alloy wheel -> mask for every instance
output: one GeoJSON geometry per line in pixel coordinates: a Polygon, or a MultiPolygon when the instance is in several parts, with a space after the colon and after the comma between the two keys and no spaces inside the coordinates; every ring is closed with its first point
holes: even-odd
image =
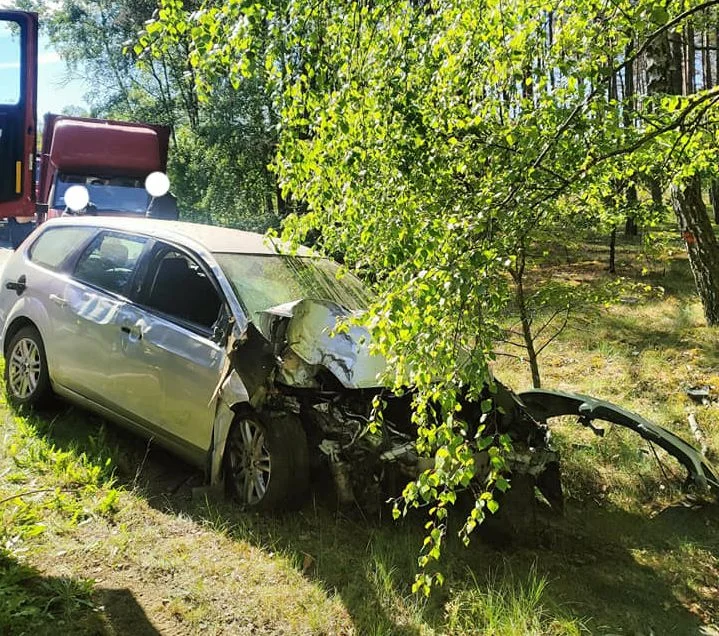
{"type": "Polygon", "coordinates": [[[236,485],[237,492],[244,503],[251,505],[259,503],[265,495],[271,476],[271,457],[266,445],[264,432],[258,423],[250,419],[241,419],[232,430],[229,448],[232,476],[236,485]]]}
{"type": "Polygon", "coordinates": [[[41,354],[37,344],[32,338],[22,338],[17,342],[10,355],[8,375],[9,381],[9,387],[14,397],[25,400],[30,397],[36,390],[41,374],[41,354]]]}

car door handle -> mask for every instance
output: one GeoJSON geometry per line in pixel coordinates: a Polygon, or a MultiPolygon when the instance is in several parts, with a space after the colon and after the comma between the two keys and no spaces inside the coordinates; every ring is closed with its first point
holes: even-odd
{"type": "Polygon", "coordinates": [[[122,332],[133,336],[138,339],[142,339],[142,331],[138,328],[133,328],[129,326],[121,326],[120,329],[122,332]]]}
{"type": "Polygon", "coordinates": [[[49,296],[50,300],[51,300],[60,307],[66,307],[68,303],[66,299],[59,296],[55,294],[50,294],[49,296]]]}
{"type": "Polygon", "coordinates": [[[15,290],[18,296],[24,292],[26,288],[26,275],[22,275],[15,281],[7,281],[5,287],[9,290],[15,290]]]}

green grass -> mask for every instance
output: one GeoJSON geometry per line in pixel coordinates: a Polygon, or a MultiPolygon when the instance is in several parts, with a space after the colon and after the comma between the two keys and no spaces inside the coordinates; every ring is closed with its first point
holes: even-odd
{"type": "Polygon", "coordinates": [[[563,617],[561,610],[547,606],[547,578],[537,576],[535,569],[531,569],[526,579],[517,580],[512,570],[506,567],[497,571],[486,580],[479,582],[470,570],[469,574],[471,583],[454,594],[452,600],[447,603],[447,626],[451,633],[471,633],[473,629],[477,632],[502,636],[510,636],[516,634],[581,634],[587,627],[580,621],[563,617]]]}
{"type": "MultiPolygon", "coordinates": [[[[172,456],[86,413],[61,405],[43,416],[24,417],[0,407],[0,500],[33,491],[0,504],[0,634],[239,634],[545,634],[696,633],[700,625],[719,624],[719,514],[715,505],[695,505],[680,488],[680,468],[660,453],[667,477],[639,437],[614,427],[601,440],[568,419],[553,429],[562,454],[567,503],[564,518],[541,516],[527,524],[527,534],[505,544],[500,528],[489,528],[467,548],[450,532],[442,563],[447,582],[427,599],[410,593],[423,533],[422,518],[410,516],[399,523],[350,510],[339,512],[319,493],[297,512],[284,515],[260,515],[241,511],[230,503],[192,495],[199,475],[172,456]]],[[[719,364],[715,333],[703,326],[697,300],[684,289],[692,283],[685,261],[675,256],[643,275],[644,259],[629,245],[619,259],[633,280],[666,288],[664,297],[650,296],[583,315],[540,358],[545,385],[598,395],[625,405],[687,436],[685,387],[702,384],[719,393],[719,364]]],[[[496,368],[499,377],[518,390],[529,385],[526,367],[505,359],[496,368]]],[[[559,264],[563,276],[603,277],[595,253],[586,262],[573,255],[572,265],[559,264]]],[[[714,448],[719,448],[719,417],[714,406],[697,408],[698,418],[714,448]]]]}
{"type": "Polygon", "coordinates": [[[61,406],[49,419],[17,417],[4,409],[0,456],[2,498],[42,490],[1,503],[3,551],[0,566],[0,634],[55,633],[58,627],[72,634],[125,633],[154,629],[163,633],[235,633],[251,629],[258,633],[339,634],[476,634],[473,615],[506,612],[506,622],[496,615],[486,624],[489,631],[501,626],[504,634],[524,634],[526,626],[552,626],[552,633],[576,634],[582,625],[548,591],[546,579],[533,567],[525,575],[523,561],[503,566],[503,576],[512,577],[511,591],[498,607],[498,598],[505,593],[496,575],[499,556],[477,543],[470,553],[450,541],[446,586],[427,600],[410,592],[423,530],[418,520],[400,524],[338,513],[320,501],[313,501],[297,513],[275,516],[244,513],[228,502],[192,498],[189,484],[171,495],[162,479],[171,465],[171,481],[183,482],[194,473],[161,451],[151,450],[140,478],[135,467],[146,456],[143,442],[94,418],[61,406]]]}
{"type": "Polygon", "coordinates": [[[50,429],[54,422],[35,417],[13,417],[3,405],[0,414],[4,421],[0,451],[0,576],[0,632],[10,634],[51,633],[57,628],[94,633],[98,628],[99,623],[92,595],[93,581],[85,577],[43,576],[34,566],[34,562],[42,563],[43,548],[51,547],[59,537],[71,535],[79,525],[100,518],[111,518],[118,508],[119,494],[114,488],[110,457],[89,451],[100,446],[94,436],[87,439],[88,452],[80,451],[76,445],[62,451],[42,434],[50,429]]]}

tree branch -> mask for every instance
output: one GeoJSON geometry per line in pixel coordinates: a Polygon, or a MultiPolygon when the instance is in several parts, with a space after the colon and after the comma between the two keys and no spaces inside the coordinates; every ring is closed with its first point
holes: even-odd
{"type": "Polygon", "coordinates": [[[552,342],[561,334],[566,327],[568,323],[569,312],[567,311],[565,317],[561,326],[546,342],[537,349],[536,354],[537,356],[552,342]]]}
{"type": "Polygon", "coordinates": [[[17,494],[0,500],[0,505],[4,504],[15,499],[42,493],[59,491],[60,492],[75,492],[79,490],[78,488],[48,488],[44,489],[41,489],[23,492],[17,494]]]}

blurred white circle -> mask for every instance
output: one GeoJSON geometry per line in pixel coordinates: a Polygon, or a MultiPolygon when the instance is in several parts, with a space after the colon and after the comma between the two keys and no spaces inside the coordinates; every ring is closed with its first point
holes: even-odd
{"type": "Polygon", "coordinates": [[[82,185],[73,185],[68,188],[65,193],[64,198],[66,206],[72,210],[77,212],[85,208],[89,202],[89,194],[87,188],[82,185]]]}
{"type": "Polygon", "coordinates": [[[165,173],[158,171],[150,173],[146,178],[145,183],[145,188],[152,197],[162,197],[169,191],[170,183],[168,176],[165,173]]]}

